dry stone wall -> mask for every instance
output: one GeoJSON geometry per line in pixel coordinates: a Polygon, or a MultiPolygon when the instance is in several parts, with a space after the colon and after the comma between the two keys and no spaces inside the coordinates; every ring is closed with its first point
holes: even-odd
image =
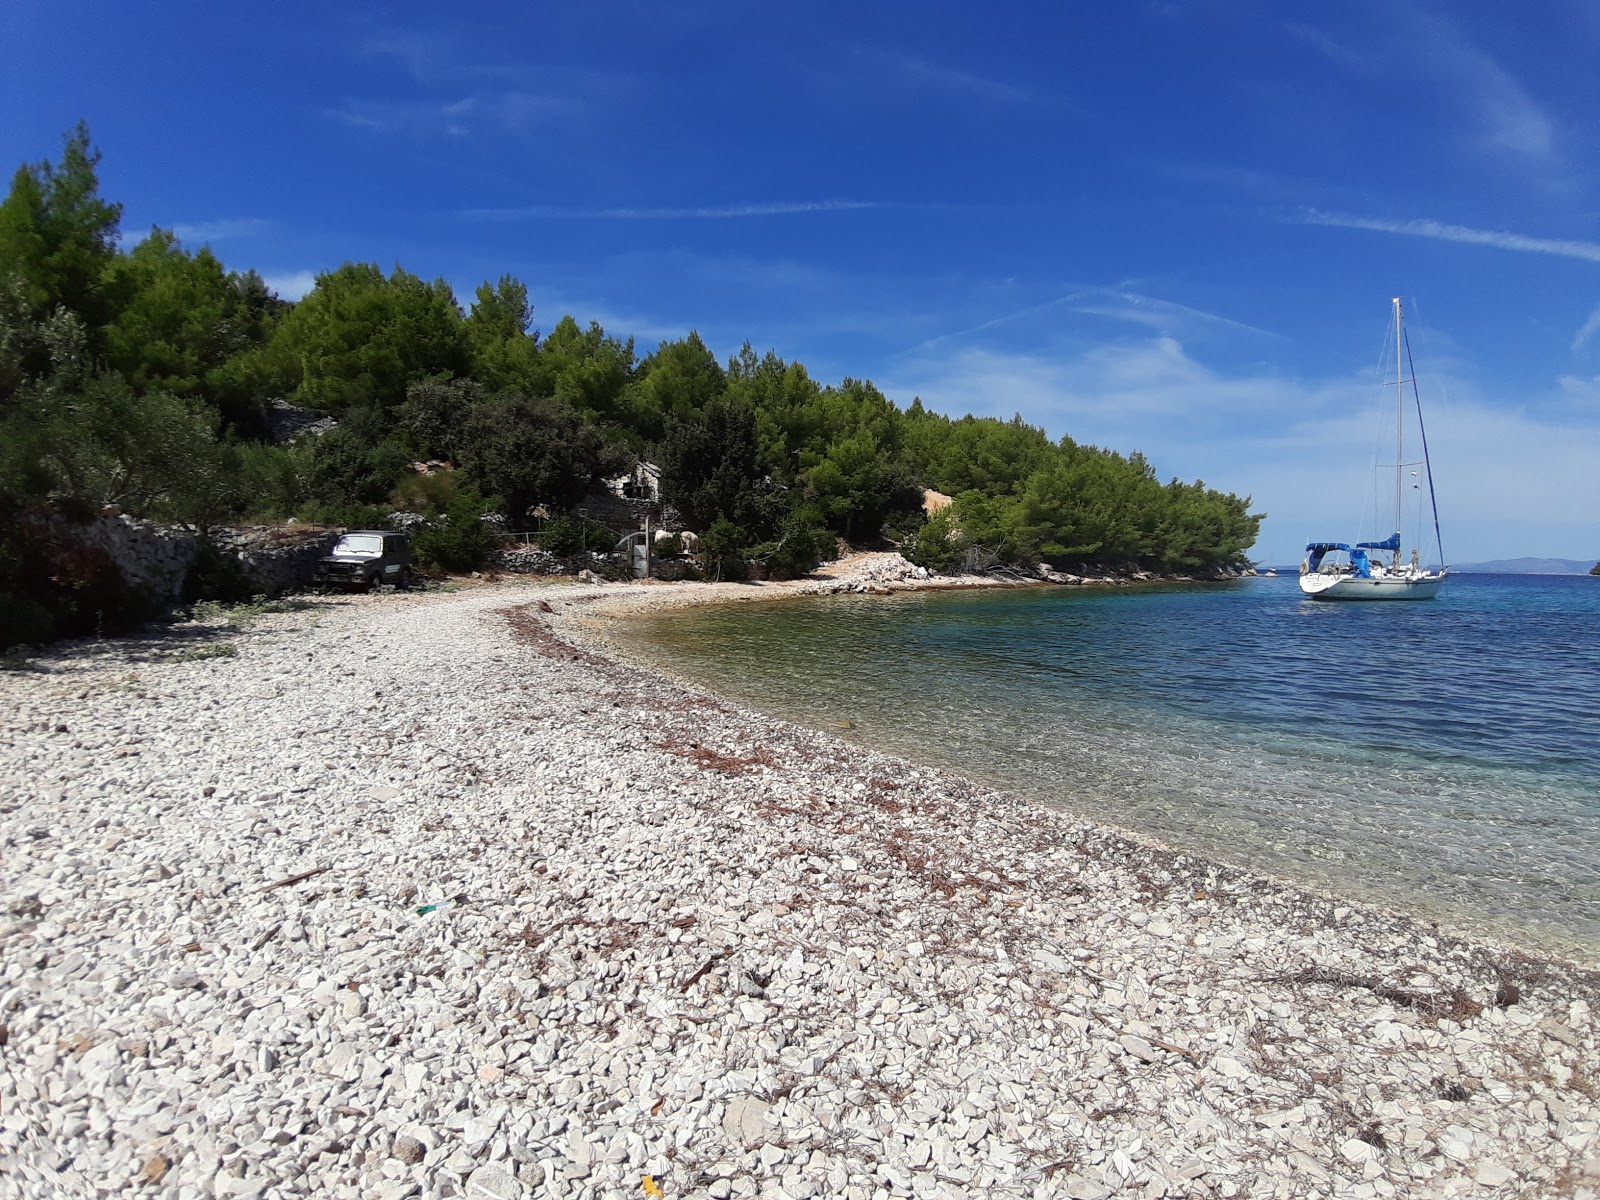
{"type": "Polygon", "coordinates": [[[75,529],[79,541],[104,550],[121,572],[128,585],[161,604],[172,604],[181,600],[185,583],[198,555],[198,541],[192,535],[123,516],[104,516],[75,529]]]}
{"type": "MultiPolygon", "coordinates": [[[[183,602],[186,584],[200,554],[201,539],[188,530],[145,522],[123,515],[104,516],[73,530],[80,542],[103,549],[122,573],[127,583],[159,604],[170,605],[183,602]]],[[[310,586],[317,562],[339,538],[339,532],[289,526],[222,531],[211,539],[220,552],[235,556],[254,589],[260,594],[275,596],[310,586]]]]}

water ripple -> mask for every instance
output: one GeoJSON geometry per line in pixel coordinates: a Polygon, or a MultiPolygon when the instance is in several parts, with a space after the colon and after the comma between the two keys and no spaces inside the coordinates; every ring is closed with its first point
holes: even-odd
{"type": "Polygon", "coordinates": [[[795,600],[779,604],[727,606],[645,622],[642,650],[751,703],[813,724],[848,718],[865,741],[1253,866],[1592,959],[1600,959],[1600,670],[1600,579],[1461,575],[1433,603],[1335,605],[1301,600],[1292,577],[1222,586],[1092,591],[1053,589],[795,600]]]}

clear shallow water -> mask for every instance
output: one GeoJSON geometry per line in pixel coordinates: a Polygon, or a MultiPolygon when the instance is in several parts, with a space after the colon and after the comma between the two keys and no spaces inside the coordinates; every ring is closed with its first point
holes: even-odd
{"type": "Polygon", "coordinates": [[[1320,604],[1302,599],[1293,576],[1217,585],[1105,590],[1047,589],[908,593],[889,597],[813,598],[675,611],[632,625],[629,638],[646,657],[758,708],[814,725],[853,721],[846,736],[1234,862],[1600,963],[1600,578],[1454,576],[1436,601],[1410,604],[1320,604]]]}

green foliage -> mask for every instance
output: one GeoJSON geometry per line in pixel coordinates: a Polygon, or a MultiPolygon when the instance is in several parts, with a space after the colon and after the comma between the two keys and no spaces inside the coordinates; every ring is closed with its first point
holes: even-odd
{"type": "Polygon", "coordinates": [[[390,504],[398,511],[419,513],[425,516],[437,516],[447,513],[460,488],[461,476],[457,471],[441,470],[426,474],[407,472],[390,497],[390,504]]]}
{"type": "Polygon", "coordinates": [[[908,468],[886,452],[872,433],[864,430],[831,443],[822,459],[806,473],[806,482],[813,500],[831,528],[851,542],[858,543],[877,539],[889,518],[906,516],[920,510],[922,492],[908,468]]]}
{"type": "Polygon", "coordinates": [[[514,525],[525,521],[531,509],[541,505],[561,511],[579,502],[593,480],[628,469],[628,459],[567,403],[556,398],[535,398],[515,393],[503,393],[475,405],[467,414],[460,440],[460,463],[465,474],[482,492],[500,496],[514,525]]]}
{"type": "MultiPolygon", "coordinates": [[[[108,269],[115,259],[122,206],[103,201],[99,196],[97,170],[101,154],[91,147],[88,127],[81,123],[65,137],[61,161],[19,166],[6,199],[0,203],[0,270],[21,278],[28,312],[39,321],[58,308],[76,315],[94,334],[112,317],[115,299],[107,285],[108,269]]],[[[29,373],[35,373],[43,366],[35,361],[29,373]]]]}
{"type": "Polygon", "coordinates": [[[391,510],[387,506],[372,504],[323,504],[309,506],[300,514],[308,524],[329,528],[380,530],[390,527],[388,519],[391,510]]]}
{"type": "Polygon", "coordinates": [[[956,567],[961,558],[963,547],[956,528],[952,509],[946,508],[933,515],[920,527],[907,536],[902,542],[900,548],[901,555],[909,561],[934,573],[949,573],[956,567]]]}
{"type": "MultiPolygon", "coordinates": [[[[863,545],[908,528],[901,551],[934,571],[1047,561],[1202,573],[1242,563],[1261,521],[1246,499],[1175,480],[1163,485],[1143,458],[1051,439],[1021,419],[947,418],[914,401],[904,412],[865,379],[823,387],[799,364],[745,346],[722,367],[695,332],[637,360],[634,344],[565,316],[541,337],[525,283],[505,274],[479,288],[465,316],[447,284],[355,262],[326,273],[297,305],[278,300],[255,271],[229,271],[207,247],[191,251],[159,227],[124,252],[116,244],[122,209],[98,196],[98,156],[83,125],[68,135],[60,162],[22,165],[0,207],[0,515],[9,527],[33,510],[87,518],[109,503],[132,515],[195,525],[300,515],[353,527],[381,526],[395,504],[434,518],[418,561],[459,570],[482,561],[495,533],[478,518],[496,496],[516,527],[537,507],[558,515],[576,506],[590,487],[644,457],[661,465],[663,496],[701,536],[707,572],[725,578],[741,574],[751,550],[777,575],[804,573],[831,552],[834,534],[863,545]],[[338,430],[293,446],[264,445],[267,404],[284,397],[337,416],[338,430]],[[922,523],[923,487],[957,497],[952,509],[922,523]],[[460,470],[424,477],[408,468],[417,458],[454,461],[460,470]]],[[[113,627],[137,609],[114,570],[55,536],[11,534],[0,548],[0,620],[30,637],[113,627]],[[58,583],[16,585],[24,558],[58,583]]],[[[597,526],[550,524],[545,541],[610,551],[615,534],[597,526]]],[[[243,586],[214,563],[196,589],[221,595],[243,586]]]]}
{"type": "Polygon", "coordinates": [[[539,539],[540,548],[559,558],[570,558],[585,550],[586,536],[584,528],[578,521],[563,517],[551,520],[540,532],[539,539]]]}
{"type": "Polygon", "coordinates": [[[52,387],[33,394],[18,421],[32,428],[18,433],[37,438],[40,451],[33,487],[76,511],[88,513],[109,505],[137,515],[201,524],[220,518],[228,503],[216,414],[202,403],[158,392],[138,396],[121,376],[101,375],[67,386],[52,387]]]}
{"type": "Polygon", "coordinates": [[[337,428],[319,436],[313,444],[309,484],[312,498],[325,505],[378,505],[386,501],[408,471],[412,458],[407,447],[396,438],[383,436],[384,422],[371,410],[359,410],[337,428]]]}
{"type": "Polygon", "coordinates": [[[1020,509],[1016,499],[1009,497],[991,497],[973,489],[958,495],[953,504],[954,519],[959,525],[961,543],[965,549],[980,547],[987,551],[988,560],[998,565],[1026,565],[1036,560],[1038,548],[1020,529],[1020,509]]]}
{"type": "Polygon", "coordinates": [[[718,517],[701,536],[700,547],[702,566],[708,576],[715,580],[739,580],[747,576],[747,557],[745,548],[750,540],[746,531],[725,517],[718,517]]]}
{"type": "Polygon", "coordinates": [[[421,459],[455,462],[459,460],[470,420],[487,398],[486,388],[474,380],[449,380],[430,379],[411,384],[407,390],[407,397],[398,414],[400,424],[421,459]]]}
{"type": "Polygon", "coordinates": [[[182,649],[170,656],[171,660],[177,662],[188,662],[201,661],[218,658],[232,658],[237,656],[238,650],[236,644],[229,642],[217,642],[182,649]]]}
{"type": "Polygon", "coordinates": [[[720,516],[752,530],[758,539],[771,535],[782,516],[782,500],[774,496],[759,459],[757,416],[751,404],[732,395],[711,400],[701,412],[671,419],[660,455],[662,497],[675,507],[691,528],[708,529],[720,516]]]}
{"type": "Polygon", "coordinates": [[[494,504],[469,486],[457,491],[443,520],[432,523],[413,538],[413,562],[426,571],[464,573],[480,569],[497,546],[499,539],[495,530],[482,518],[493,510],[494,504]]]}
{"type": "Polygon", "coordinates": [[[191,564],[184,588],[184,598],[189,604],[197,601],[230,604],[235,604],[250,600],[254,593],[253,585],[238,557],[219,548],[207,538],[198,543],[195,561],[191,564]]]}
{"type": "Polygon", "coordinates": [[[752,557],[764,559],[773,578],[788,579],[808,574],[821,562],[835,558],[836,541],[834,534],[826,525],[817,510],[808,505],[797,509],[786,518],[776,541],[757,548],[750,553],[752,557]]]}
{"type": "Polygon", "coordinates": [[[473,306],[464,323],[469,348],[472,376],[493,391],[514,390],[543,394],[549,390],[547,372],[540,360],[537,334],[530,332],[533,311],[526,285],[506,274],[493,287],[486,282],[477,289],[473,306]]]}
{"type": "Polygon", "coordinates": [[[304,611],[312,606],[309,601],[290,598],[269,598],[263,595],[250,595],[238,600],[204,599],[194,602],[190,610],[190,620],[198,623],[234,629],[245,629],[254,625],[264,616],[304,611]]]}
{"type": "Polygon", "coordinates": [[[753,408],[757,412],[759,463],[768,476],[784,486],[798,483],[804,455],[815,457],[828,440],[821,400],[822,389],[807,373],[804,365],[786,363],[772,350],[758,360],[748,342],[727,365],[728,396],[753,408]]]}
{"type": "Polygon", "coordinates": [[[592,521],[562,517],[548,521],[539,534],[539,544],[542,549],[558,558],[569,559],[586,552],[609,554],[615,550],[619,535],[616,531],[592,521]]]}
{"type": "Polygon", "coordinates": [[[228,320],[239,299],[220,262],[205,248],[193,255],[184,250],[170,231],[155,229],[129,253],[119,257],[109,272],[110,284],[123,300],[119,311],[108,329],[107,359],[139,392],[158,386],[179,395],[194,395],[201,389],[206,372],[220,365],[230,354],[246,348],[248,342],[231,328],[228,320]]]}
{"type": "Polygon", "coordinates": [[[551,395],[571,406],[588,420],[611,425],[623,421],[625,414],[624,394],[636,366],[633,342],[609,337],[597,322],[582,330],[571,316],[565,316],[544,338],[538,359],[540,374],[537,382],[526,389],[533,394],[551,395]]]}
{"type": "Polygon", "coordinates": [[[465,376],[471,358],[462,316],[449,286],[441,279],[430,284],[398,267],[386,278],[375,264],[347,263],[318,277],[316,287],[290,311],[277,330],[272,343],[299,361],[301,376],[294,399],[310,407],[337,414],[364,405],[386,414],[404,401],[408,384],[423,378],[465,376]]]}
{"type": "Polygon", "coordinates": [[[311,499],[316,443],[302,442],[285,445],[250,443],[226,443],[222,449],[224,475],[233,483],[233,512],[249,521],[264,522],[284,519],[301,512],[311,499]]]}
{"type": "Polygon", "coordinates": [[[727,385],[723,370],[697,333],[692,331],[684,340],[664,343],[640,364],[628,398],[628,418],[634,429],[647,440],[654,441],[663,437],[671,424],[690,421],[723,395],[727,385]]]}

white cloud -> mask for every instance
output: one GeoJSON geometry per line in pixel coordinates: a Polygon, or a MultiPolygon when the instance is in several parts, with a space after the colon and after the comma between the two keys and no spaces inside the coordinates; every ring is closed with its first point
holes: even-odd
{"type": "Polygon", "coordinates": [[[1549,239],[1502,231],[1481,230],[1427,219],[1394,220],[1357,217],[1311,210],[1300,218],[1307,224],[1381,232],[1477,245],[1518,252],[1545,254],[1600,263],[1600,243],[1567,239],[1549,239]]]}
{"type": "Polygon", "coordinates": [[[1420,46],[1413,48],[1412,57],[1433,68],[1440,80],[1471,110],[1477,121],[1481,140],[1488,149],[1540,164],[1550,164],[1555,156],[1555,135],[1551,121],[1520,83],[1492,57],[1475,46],[1455,24],[1436,14],[1418,17],[1426,34],[1420,46]]]}
{"type": "Polygon", "coordinates": [[[327,110],[327,116],[350,127],[389,135],[466,137],[485,127],[514,132],[545,123],[550,118],[570,112],[574,104],[566,99],[523,91],[499,91],[455,96],[448,99],[429,99],[400,101],[348,99],[340,108],[327,110]]]}
{"type": "Polygon", "coordinates": [[[989,78],[958,68],[917,57],[904,55],[894,55],[887,58],[905,80],[911,83],[975,97],[989,102],[1012,103],[1029,101],[1033,96],[1028,89],[1005,81],[989,78]]]}
{"type": "Polygon", "coordinates": [[[226,219],[203,222],[182,223],[172,226],[172,232],[183,242],[193,244],[203,244],[235,238],[258,236],[272,227],[272,222],[262,219],[226,219]]]}
{"type": "Polygon", "coordinates": [[[314,271],[303,270],[293,272],[274,274],[265,274],[263,278],[268,287],[282,299],[296,301],[302,298],[315,287],[317,275],[314,271]]]}
{"type": "Polygon", "coordinates": [[[969,338],[1003,326],[1041,316],[1053,309],[1136,326],[1174,337],[1193,336],[1211,327],[1241,331],[1268,337],[1279,336],[1228,317],[1120,288],[1086,287],[1043,301],[1012,310],[961,329],[938,334],[925,340],[907,353],[913,355],[941,344],[969,338]]]}
{"type": "Polygon", "coordinates": [[[549,205],[538,205],[502,208],[480,208],[464,210],[461,215],[472,219],[493,220],[569,219],[578,220],[678,220],[727,219],[814,214],[862,210],[884,207],[877,202],[849,200],[817,200],[743,203],[677,207],[610,207],[590,208],[549,205]]]}
{"type": "MultiPolygon", "coordinates": [[[[1211,486],[1253,497],[1255,509],[1269,513],[1254,555],[1271,563],[1297,562],[1306,538],[1342,536],[1359,520],[1377,448],[1375,430],[1383,385],[1370,374],[1303,382],[1267,368],[1231,372],[1200,363],[1174,338],[1121,341],[1062,353],[1009,354],[970,347],[946,354],[927,352],[879,384],[903,405],[915,394],[936,411],[1008,418],[1014,413],[1052,433],[1123,452],[1142,451],[1162,478],[1202,479],[1211,486]]],[[[1569,557],[1591,552],[1593,512],[1600,511],[1600,428],[1552,417],[1544,395],[1517,407],[1492,407],[1463,379],[1430,379],[1420,363],[1446,552],[1458,562],[1533,554],[1569,557]]]]}
{"type": "Polygon", "coordinates": [[[1571,346],[1573,353],[1579,352],[1593,334],[1600,329],[1600,307],[1597,307],[1589,316],[1583,325],[1574,336],[1571,346]]]}

